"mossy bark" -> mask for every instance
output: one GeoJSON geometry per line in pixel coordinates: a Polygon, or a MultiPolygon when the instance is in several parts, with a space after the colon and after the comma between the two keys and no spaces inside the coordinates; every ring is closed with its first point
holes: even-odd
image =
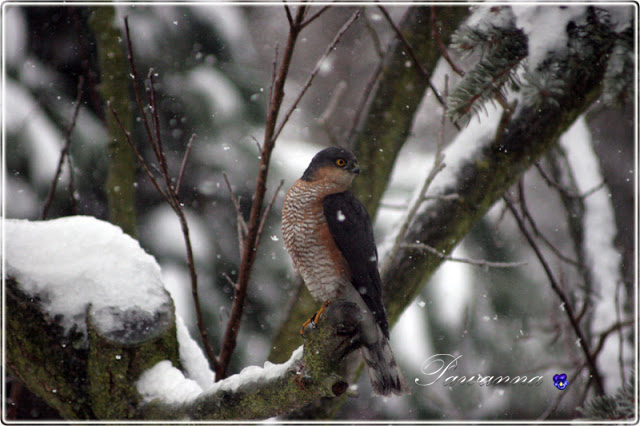
{"type": "Polygon", "coordinates": [[[103,334],[87,320],[89,340],[81,333],[73,331],[66,333],[55,318],[48,317],[40,307],[40,301],[25,294],[14,279],[10,278],[6,281],[6,361],[13,374],[18,378],[33,392],[58,411],[63,418],[71,420],[111,419],[131,419],[136,417],[139,398],[134,384],[143,371],[162,360],[169,359],[174,365],[179,366],[178,346],[176,335],[173,304],[169,301],[159,315],[163,318],[143,330],[136,342],[123,342],[103,334]]]}
{"type": "Polygon", "coordinates": [[[94,418],[88,399],[87,362],[88,351],[81,334],[72,332],[67,335],[55,319],[45,317],[38,307],[39,300],[28,296],[23,293],[14,279],[8,278],[5,283],[5,310],[6,362],[12,373],[16,377],[30,390],[59,412],[61,416],[67,419],[86,419],[94,418]]]}
{"type": "Polygon", "coordinates": [[[101,74],[99,89],[103,100],[109,138],[107,149],[108,160],[108,173],[106,188],[111,222],[121,227],[124,232],[135,238],[137,236],[134,187],[136,167],[133,153],[125,138],[122,130],[105,103],[109,102],[118,115],[126,131],[131,132],[132,122],[129,106],[129,77],[128,66],[124,52],[122,42],[124,38],[120,30],[115,24],[116,15],[114,6],[92,6],[90,24],[96,38],[101,74]]]}

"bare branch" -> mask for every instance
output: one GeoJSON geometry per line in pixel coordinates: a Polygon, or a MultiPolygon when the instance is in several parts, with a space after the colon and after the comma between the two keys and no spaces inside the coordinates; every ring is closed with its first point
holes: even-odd
{"type": "MultiPolygon", "coordinates": [[[[77,94],[75,102],[75,106],[70,123],[65,132],[65,141],[60,156],[54,177],[51,184],[43,209],[41,216],[42,221],[46,218],[53,201],[65,158],[69,157],[69,165],[70,179],[73,179],[73,169],[70,157],[71,134],[75,126],[80,107],[83,91],[84,78],[81,75],[78,79],[77,94]]],[[[72,185],[70,182],[71,197],[74,197],[72,185]]]]}
{"type": "MultiPolygon", "coordinates": [[[[438,102],[443,106],[445,105],[445,100],[440,95],[432,83],[430,74],[426,71],[417,57],[414,50],[402,32],[392,19],[384,6],[379,5],[378,7],[396,34],[398,38],[404,45],[415,66],[428,83],[438,102]]],[[[461,129],[455,121],[454,125],[459,130],[461,129]]]]}
{"type": "Polygon", "coordinates": [[[538,247],[535,241],[527,229],[523,220],[518,213],[512,201],[506,195],[502,197],[518,225],[522,234],[523,234],[539,260],[546,274],[552,289],[562,303],[562,309],[565,313],[578,339],[578,342],[583,352],[595,385],[596,393],[600,395],[604,395],[604,390],[601,376],[596,364],[595,359],[589,347],[589,343],[586,338],[579,324],[568,299],[565,293],[560,287],[542,253],[538,247]]]}
{"type": "Polygon", "coordinates": [[[194,139],[195,139],[196,135],[197,134],[193,133],[188,142],[181,166],[176,186],[175,191],[176,195],[179,195],[179,193],[186,166],[194,139]]]}
{"type": "Polygon", "coordinates": [[[431,6],[432,37],[436,40],[436,43],[439,49],[441,55],[447,62],[455,73],[461,76],[465,76],[465,73],[452,59],[449,54],[449,53],[440,36],[439,26],[440,22],[437,20],[436,15],[435,6],[431,6]]]}
{"type": "Polygon", "coordinates": [[[325,5],[302,23],[300,24],[301,28],[304,28],[315,20],[331,7],[330,5],[325,5]]]}
{"type": "Polygon", "coordinates": [[[566,256],[549,241],[541,232],[537,226],[528,208],[526,201],[522,179],[518,184],[518,191],[520,203],[520,206],[524,219],[528,221],[535,235],[560,259],[578,268],[582,267],[579,262],[566,256]]]}
{"type": "Polygon", "coordinates": [[[231,311],[229,320],[225,329],[218,367],[216,369],[216,380],[220,380],[227,376],[230,360],[235,349],[246,298],[251,271],[257,252],[256,242],[260,225],[268,175],[270,159],[272,151],[275,146],[276,137],[274,137],[276,124],[284,95],[284,88],[297,38],[301,30],[300,25],[304,21],[305,7],[300,5],[297,10],[296,15],[292,22],[278,73],[274,82],[266,121],[264,138],[253,200],[247,226],[248,230],[243,246],[241,261],[237,283],[237,289],[231,311]]]}
{"type": "Polygon", "coordinates": [[[347,83],[342,79],[336,86],[334,91],[325,110],[317,120],[318,125],[321,126],[327,135],[332,145],[338,145],[339,142],[331,130],[328,124],[328,121],[335,112],[337,106],[345,91],[347,87],[347,83]]]}
{"type": "Polygon", "coordinates": [[[127,17],[124,17],[126,40],[128,48],[132,82],[139,110],[146,132],[148,140],[154,151],[157,160],[160,164],[160,173],[165,183],[165,190],[162,190],[146,163],[131,140],[130,135],[122,125],[113,108],[112,111],[125,135],[129,145],[133,148],[140,163],[158,191],[172,208],[178,217],[185,245],[191,285],[191,291],[195,309],[198,327],[205,353],[212,367],[217,371],[220,364],[210,343],[200,304],[197,276],[188,223],[180,201],[177,190],[173,186],[171,177],[169,173],[165,155],[161,140],[159,111],[156,102],[156,96],[152,70],[149,71],[149,98],[151,103],[150,107],[155,130],[155,138],[152,132],[142,99],[140,88],[138,84],[132,44],[127,17]]]}
{"type": "MultiPolygon", "coordinates": [[[[162,169],[163,176],[170,177],[168,166],[162,142],[160,130],[160,124],[159,111],[157,107],[155,83],[153,79],[154,75],[154,70],[151,68],[148,73],[149,87],[149,95],[152,119],[155,132],[155,147],[154,151],[156,152],[157,159],[162,169]]],[[[170,178],[167,182],[167,186],[171,187],[173,186],[170,178]]]]}
{"type": "MultiPolygon", "coordinates": [[[[384,275],[390,264],[390,260],[395,258],[401,247],[408,229],[412,222],[420,206],[424,200],[425,195],[432,182],[439,172],[445,168],[444,155],[442,151],[444,147],[444,131],[446,104],[443,107],[443,112],[441,118],[438,140],[436,146],[436,151],[433,165],[425,180],[417,198],[410,210],[397,235],[389,256],[387,256],[388,261],[383,265],[381,275],[384,275]]],[[[448,94],[448,77],[445,75],[445,98],[448,94]]]]}
{"type": "Polygon", "coordinates": [[[538,171],[548,185],[554,188],[567,198],[583,199],[591,195],[604,187],[606,183],[605,180],[593,188],[589,190],[582,194],[577,194],[572,192],[556,181],[546,173],[539,163],[536,163],[535,166],[538,171]]]}
{"type": "Polygon", "coordinates": [[[418,249],[427,251],[445,260],[464,263],[485,268],[513,268],[522,266],[527,264],[527,262],[496,262],[463,258],[457,258],[442,253],[435,248],[428,245],[415,243],[413,244],[406,243],[401,245],[401,247],[418,249]]]}
{"type": "MultiPolygon", "coordinates": [[[[270,85],[269,94],[267,105],[267,114],[268,112],[268,108],[270,108],[272,100],[274,84],[275,84],[278,58],[278,49],[279,47],[277,43],[276,44],[274,50],[274,59],[272,65],[272,76],[270,85]]],[[[261,147],[260,150],[261,152],[261,147]]]]}
{"type": "Polygon", "coordinates": [[[294,25],[293,20],[289,6],[286,3],[284,6],[286,14],[287,19],[290,27],[291,27],[294,25]]]}
{"type": "Polygon", "coordinates": [[[382,61],[379,61],[378,65],[371,75],[364,89],[354,115],[353,121],[347,139],[348,141],[352,142],[357,131],[360,120],[372,91],[374,86],[380,77],[382,73],[383,68],[382,61]]]}
{"type": "Polygon", "coordinates": [[[130,35],[128,20],[128,16],[125,16],[124,19],[126,40],[128,49],[128,59],[130,66],[131,73],[130,75],[134,90],[134,92],[138,106],[141,120],[143,123],[148,139],[151,142],[157,157],[159,154],[155,151],[156,147],[154,139],[146,113],[142,99],[138,81],[138,73],[135,65],[133,48],[130,35]]]}
{"type": "Polygon", "coordinates": [[[365,7],[363,7],[362,14],[364,24],[369,34],[373,44],[375,50],[379,58],[382,59],[384,55],[384,51],[383,51],[381,42],[379,37],[366,13],[365,7]]]}
{"type": "Polygon", "coordinates": [[[234,194],[226,172],[223,172],[223,176],[230,194],[233,203],[235,208],[237,220],[237,229],[239,246],[241,256],[244,250],[244,242],[245,238],[248,233],[247,225],[243,217],[239,201],[234,194]]]}
{"type": "Polygon", "coordinates": [[[265,224],[269,214],[273,206],[277,196],[280,190],[284,184],[284,180],[281,180],[278,186],[275,191],[271,200],[267,206],[265,210],[262,218],[259,227],[255,245],[258,247],[263,230],[265,224]]]}
{"type": "Polygon", "coordinates": [[[332,41],[327,47],[311,73],[297,97],[287,112],[274,134],[273,138],[277,139],[284,126],[285,126],[289,118],[308,89],[311,85],[314,78],[319,71],[322,64],[341,39],[342,36],[359,15],[359,11],[356,11],[342,26],[332,41]]]}
{"type": "Polygon", "coordinates": [[[127,142],[134,152],[136,156],[138,161],[143,168],[148,177],[156,189],[162,196],[173,209],[173,202],[165,192],[159,185],[158,181],[149,168],[146,162],[138,150],[134,142],[132,141],[131,136],[124,126],[115,110],[113,108],[110,102],[108,100],[107,105],[111,111],[117,123],[125,136],[127,142]]]}
{"type": "Polygon", "coordinates": [[[594,358],[597,358],[603,348],[607,338],[612,334],[621,330],[626,327],[634,326],[634,320],[628,320],[621,322],[617,322],[605,330],[600,333],[598,342],[595,348],[592,353],[594,358]]]}

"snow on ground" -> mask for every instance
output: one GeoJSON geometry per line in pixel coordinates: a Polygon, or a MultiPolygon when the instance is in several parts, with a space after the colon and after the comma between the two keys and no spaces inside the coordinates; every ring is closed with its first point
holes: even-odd
{"type": "MultiPolygon", "coordinates": [[[[133,309],[154,315],[160,311],[165,311],[170,299],[161,281],[160,268],[153,257],[142,250],[136,240],[127,235],[118,227],[92,217],[84,216],[72,216],[48,221],[35,221],[8,219],[3,222],[5,243],[4,259],[7,276],[16,279],[22,291],[30,297],[39,298],[42,307],[52,319],[60,314],[62,327],[67,331],[75,327],[86,336],[86,309],[90,304],[93,312],[123,313],[133,309]]],[[[132,321],[125,315],[111,315],[110,319],[101,315],[100,330],[106,334],[120,331],[125,328],[123,321],[132,321]]]]}
{"type": "MultiPolygon", "coordinates": [[[[171,365],[170,361],[162,361],[143,373],[136,383],[137,390],[143,398],[143,402],[150,402],[156,399],[169,404],[186,403],[195,399],[203,393],[203,388],[194,380],[185,377],[181,371],[171,365]]],[[[293,366],[295,362],[301,359],[303,354],[303,346],[301,346],[292,353],[291,359],[282,364],[273,364],[267,361],[263,367],[253,366],[246,367],[238,374],[231,376],[204,389],[205,393],[210,395],[222,390],[234,392],[241,386],[255,386],[282,376],[293,366]]]]}

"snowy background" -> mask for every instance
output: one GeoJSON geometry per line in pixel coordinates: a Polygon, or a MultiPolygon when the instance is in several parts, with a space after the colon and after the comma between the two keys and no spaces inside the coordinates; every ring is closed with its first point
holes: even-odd
{"type": "MultiPolygon", "coordinates": [[[[182,194],[193,240],[201,297],[212,342],[219,342],[229,314],[233,292],[224,275],[236,278],[240,257],[236,235],[236,216],[222,174],[226,172],[247,217],[259,159],[254,138],[262,140],[275,46],[282,50],[288,24],[281,6],[182,6],[118,8],[119,17],[128,15],[141,75],[151,66],[158,74],[159,104],[169,161],[178,167],[190,135],[197,132],[182,194]]],[[[391,343],[408,382],[421,377],[422,363],[434,353],[463,355],[457,374],[544,375],[545,383],[540,387],[414,387],[412,396],[372,401],[367,377],[360,378],[360,398],[348,400],[336,417],[343,419],[535,419],[542,415],[559,396],[550,379],[554,374],[569,373],[582,354],[540,266],[501,203],[497,203],[455,250],[454,257],[528,262],[520,268],[492,269],[445,261],[393,329],[391,343]]],[[[6,7],[4,17],[6,76],[3,95],[6,170],[2,181],[5,217],[37,220],[52,180],[74,105],[78,75],[92,75],[96,52],[86,24],[86,9],[70,7],[6,7]]],[[[541,232],[566,257],[584,256],[591,271],[593,297],[587,334],[593,336],[633,313],[635,148],[633,109],[613,110],[597,102],[560,140],[573,176],[557,176],[558,181],[574,181],[580,194],[607,183],[585,199],[583,247],[574,247],[562,200],[534,168],[524,178],[528,204],[541,232]]],[[[276,144],[271,163],[267,198],[283,178],[287,189],[302,173],[315,152],[330,144],[330,135],[342,141],[350,129],[361,93],[379,58],[364,19],[359,19],[328,59],[276,144]],[[319,121],[337,90],[342,92],[325,130],[319,121]]],[[[282,242],[279,214],[285,191],[281,191],[264,230],[231,372],[264,363],[294,291],[294,273],[282,242]]],[[[108,212],[103,188],[106,175],[105,147],[108,137],[96,99],[85,91],[71,142],[76,190],[68,195],[69,169],[64,168],[50,218],[77,214],[106,219],[108,212]],[[77,212],[71,211],[70,195],[77,201],[77,212]]],[[[191,335],[197,336],[183,242],[178,220],[141,172],[136,187],[140,246],[159,261],[162,280],[191,335]]],[[[432,165],[442,107],[428,94],[418,112],[410,138],[401,151],[375,223],[376,238],[382,249],[393,237],[392,232],[432,165]]],[[[583,13],[582,7],[559,8],[514,7],[517,24],[530,38],[528,67],[533,69],[548,50],[561,49],[565,22],[583,13]]],[[[294,56],[284,106],[290,105],[327,44],[355,8],[335,6],[304,32],[294,56]]],[[[608,392],[614,392],[631,372],[633,346],[616,334],[609,338],[598,360],[608,392]]],[[[459,135],[453,126],[446,127],[447,163],[453,164],[492,131],[499,114],[490,106],[459,135]]],[[[580,306],[584,291],[581,274],[543,247],[571,300],[580,306]]],[[[368,22],[384,48],[394,35],[377,8],[363,7],[368,22]]],[[[585,397],[578,391],[564,397],[552,418],[572,418],[585,397]]],[[[443,61],[433,75],[434,86],[443,87],[445,73],[455,88],[457,77],[443,61]]],[[[630,8],[612,8],[612,16],[622,21],[631,17],[630,8]]],[[[397,22],[407,8],[388,7],[397,22]]],[[[457,58],[462,66],[473,64],[474,58],[457,58]]],[[[571,387],[584,388],[584,374],[571,387]]],[[[485,10],[479,9],[474,22],[482,22],[485,10]]],[[[133,135],[143,141],[140,122],[133,135]]]]}

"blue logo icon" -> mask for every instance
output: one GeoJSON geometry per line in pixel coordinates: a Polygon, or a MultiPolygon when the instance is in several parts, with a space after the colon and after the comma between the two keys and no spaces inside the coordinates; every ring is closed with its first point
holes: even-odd
{"type": "Polygon", "coordinates": [[[568,386],[568,382],[566,374],[555,374],[553,378],[554,384],[559,390],[563,390],[568,386]]]}

